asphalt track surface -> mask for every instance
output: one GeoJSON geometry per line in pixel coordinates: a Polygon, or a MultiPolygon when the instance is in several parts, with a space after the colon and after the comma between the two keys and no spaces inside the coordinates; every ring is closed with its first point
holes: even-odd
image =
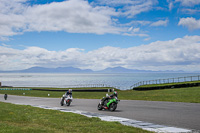
{"type": "Polygon", "coordinates": [[[5,95],[0,94],[0,101],[5,102],[21,104],[30,105],[41,105],[51,107],[57,107],[65,109],[71,109],[84,111],[102,114],[110,116],[115,116],[120,117],[137,120],[157,124],[176,127],[189,129],[194,130],[200,130],[200,104],[198,103],[190,103],[168,102],[148,101],[130,100],[121,100],[117,107],[116,111],[112,112],[103,110],[98,112],[97,107],[98,102],[99,103],[100,99],[73,99],[71,106],[60,106],[60,98],[46,98],[34,97],[20,96],[8,95],[8,100],[4,100],[3,96],[5,95]]]}

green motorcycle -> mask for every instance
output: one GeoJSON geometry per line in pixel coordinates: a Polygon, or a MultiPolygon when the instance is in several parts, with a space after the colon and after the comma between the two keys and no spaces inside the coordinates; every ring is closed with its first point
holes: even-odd
{"type": "Polygon", "coordinates": [[[113,97],[113,98],[105,100],[103,104],[102,103],[102,98],[101,100],[97,107],[98,110],[102,110],[102,109],[106,110],[115,111],[117,107],[118,102],[120,101],[117,97],[113,97]]]}

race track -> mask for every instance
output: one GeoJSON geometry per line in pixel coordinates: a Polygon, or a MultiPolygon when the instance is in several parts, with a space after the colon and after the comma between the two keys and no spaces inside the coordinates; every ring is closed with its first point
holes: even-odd
{"type": "Polygon", "coordinates": [[[35,105],[33,106],[41,105],[51,107],[56,107],[64,109],[68,109],[79,110],[96,113],[102,114],[110,116],[116,116],[131,119],[148,122],[157,124],[170,126],[189,129],[196,130],[200,131],[200,104],[198,103],[182,103],[166,102],[148,101],[126,100],[121,100],[116,111],[114,112],[104,111],[98,111],[97,109],[97,105],[100,99],[74,99],[71,105],[72,106],[60,106],[60,98],[43,98],[33,97],[19,96],[9,95],[7,100],[4,100],[3,96],[4,95],[0,94],[0,101],[5,102],[21,104],[30,105],[35,105]]]}

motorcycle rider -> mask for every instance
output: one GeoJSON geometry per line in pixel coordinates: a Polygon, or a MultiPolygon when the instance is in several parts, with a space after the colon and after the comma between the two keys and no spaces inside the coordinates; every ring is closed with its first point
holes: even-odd
{"type": "Polygon", "coordinates": [[[71,98],[72,94],[72,89],[70,89],[65,93],[65,97],[67,97],[69,95],[71,98]]]}
{"type": "MultiPolygon", "coordinates": [[[[105,97],[101,100],[101,106],[102,104],[103,106],[105,101],[113,98],[118,96],[117,91],[114,91],[114,93],[105,97]]],[[[106,107],[103,108],[108,109],[107,104],[106,107]]]]}
{"type": "Polygon", "coordinates": [[[72,101],[73,98],[72,98],[72,89],[70,89],[64,94],[60,103],[62,107],[64,104],[67,104],[68,107],[72,101]],[[64,102],[64,100],[67,102],[64,102]],[[70,97],[68,98],[68,96],[70,97]],[[66,100],[65,99],[66,99],[66,100]],[[70,99],[70,100],[69,100],[70,99]],[[67,100],[67,101],[66,101],[67,100]]]}
{"type": "Polygon", "coordinates": [[[6,100],[7,100],[8,95],[6,93],[4,96],[5,101],[6,100]]]}

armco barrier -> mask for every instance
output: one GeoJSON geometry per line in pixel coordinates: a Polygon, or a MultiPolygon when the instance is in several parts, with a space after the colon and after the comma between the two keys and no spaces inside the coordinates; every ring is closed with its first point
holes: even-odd
{"type": "MultiPolygon", "coordinates": [[[[47,91],[57,91],[64,92],[68,91],[68,89],[64,90],[66,89],[32,89],[28,88],[30,89],[24,88],[0,88],[0,90],[32,90],[47,91]]],[[[115,90],[111,89],[73,89],[74,92],[112,92],[115,90]]]]}
{"type": "MultiPolygon", "coordinates": [[[[75,92],[111,92],[114,90],[112,89],[72,89],[74,93],[75,92]]],[[[63,88],[62,90],[56,89],[31,89],[33,90],[46,91],[55,91],[64,92],[68,91],[68,89],[64,90],[63,88]]]]}
{"type": "Polygon", "coordinates": [[[0,88],[0,90],[31,90],[33,89],[21,88],[0,88]]]}
{"type": "Polygon", "coordinates": [[[162,86],[148,87],[137,87],[132,89],[140,91],[141,89],[141,91],[150,90],[166,89],[179,88],[189,87],[193,87],[200,86],[200,83],[187,83],[183,84],[171,85],[162,86]]]}

